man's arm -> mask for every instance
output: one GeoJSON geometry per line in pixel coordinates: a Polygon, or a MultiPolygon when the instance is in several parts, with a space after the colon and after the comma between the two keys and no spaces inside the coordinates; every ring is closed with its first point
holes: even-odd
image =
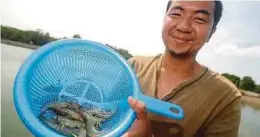
{"type": "Polygon", "coordinates": [[[239,132],[239,128],[241,117],[241,97],[238,97],[225,107],[219,114],[209,125],[206,129],[204,133],[204,137],[237,137],[239,132]]]}

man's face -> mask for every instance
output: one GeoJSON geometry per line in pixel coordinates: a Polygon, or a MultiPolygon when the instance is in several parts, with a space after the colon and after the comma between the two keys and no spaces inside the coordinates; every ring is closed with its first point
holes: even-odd
{"type": "Polygon", "coordinates": [[[207,42],[214,31],[214,29],[212,29],[214,21],[214,15],[215,5],[214,1],[173,1],[171,6],[168,11],[164,19],[164,24],[162,34],[163,40],[165,44],[168,51],[172,54],[180,57],[195,56],[202,46],[207,42]]]}

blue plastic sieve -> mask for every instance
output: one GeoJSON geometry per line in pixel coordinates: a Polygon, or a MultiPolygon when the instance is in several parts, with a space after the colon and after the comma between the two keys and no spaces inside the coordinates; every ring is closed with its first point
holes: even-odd
{"type": "Polygon", "coordinates": [[[62,137],[65,136],[53,130],[47,126],[37,117],[40,113],[40,110],[43,105],[53,101],[73,101],[78,103],[83,106],[94,106],[106,108],[112,108],[117,104],[116,114],[102,125],[102,129],[106,134],[103,136],[109,136],[114,137],[122,135],[131,125],[135,118],[135,114],[128,104],[127,99],[130,95],[131,96],[144,102],[147,106],[148,111],[174,119],[179,120],[183,118],[183,111],[180,106],[159,100],[143,95],[134,71],[123,57],[113,49],[103,44],[91,41],[79,39],[69,39],[65,40],[61,40],[49,43],[38,49],[31,54],[23,64],[17,73],[14,85],[14,99],[15,107],[20,118],[29,131],[36,136],[62,137]],[[177,110],[179,113],[174,113],[172,109],[177,110]]]}

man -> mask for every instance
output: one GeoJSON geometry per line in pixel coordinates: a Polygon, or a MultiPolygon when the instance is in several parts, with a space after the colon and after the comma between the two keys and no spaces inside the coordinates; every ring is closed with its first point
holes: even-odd
{"type": "Polygon", "coordinates": [[[133,67],[136,73],[143,91],[146,95],[169,102],[180,105],[183,109],[185,114],[183,120],[174,120],[147,112],[146,108],[144,103],[129,97],[129,103],[137,115],[137,118],[131,128],[122,136],[127,137],[169,137],[195,136],[204,137],[236,137],[238,133],[241,114],[240,109],[241,94],[235,86],[228,80],[219,74],[200,64],[196,60],[196,56],[198,52],[205,43],[209,41],[212,35],[216,30],[217,26],[222,14],[222,3],[219,1],[171,1],[164,19],[164,23],[162,31],[162,36],[166,49],[164,54],[153,57],[133,57],[128,61],[133,67]]]}

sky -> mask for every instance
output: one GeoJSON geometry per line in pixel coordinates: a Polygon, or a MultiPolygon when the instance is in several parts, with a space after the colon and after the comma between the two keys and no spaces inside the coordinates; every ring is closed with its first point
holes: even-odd
{"type": "MultiPolygon", "coordinates": [[[[1,24],[14,27],[25,30],[33,30],[40,29],[45,32],[49,32],[51,36],[58,37],[71,37],[76,33],[80,34],[82,38],[89,40],[97,41],[121,48],[127,49],[132,55],[141,55],[150,56],[163,53],[164,47],[161,36],[161,30],[166,6],[168,0],[82,0],[1,0],[1,24]]],[[[197,59],[200,63],[207,66],[212,69],[221,73],[227,72],[237,75],[241,77],[246,76],[251,76],[260,85],[260,39],[258,33],[260,30],[260,1],[232,1],[223,1],[224,10],[222,18],[215,33],[209,42],[205,44],[199,53],[197,59]]]]}

